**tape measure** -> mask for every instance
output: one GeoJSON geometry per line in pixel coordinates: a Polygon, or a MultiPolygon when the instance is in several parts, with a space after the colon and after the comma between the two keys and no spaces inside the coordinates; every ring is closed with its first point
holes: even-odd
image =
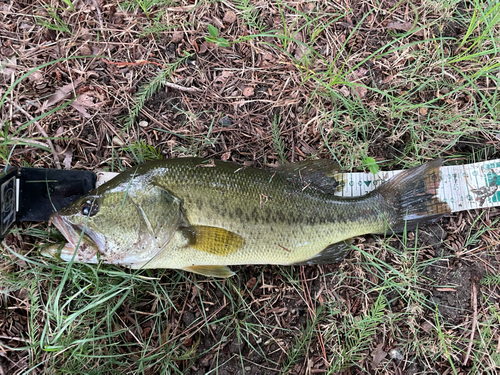
{"type": "MultiPolygon", "coordinates": [[[[472,209],[500,206],[500,160],[494,160],[492,161],[482,162],[464,165],[448,166],[444,166],[440,168],[441,174],[441,179],[438,190],[438,197],[444,202],[448,203],[452,211],[455,212],[472,209]]],[[[371,173],[347,173],[343,175],[345,185],[338,195],[348,197],[353,197],[365,195],[402,171],[397,171],[379,172],[375,175],[371,173]]]]}

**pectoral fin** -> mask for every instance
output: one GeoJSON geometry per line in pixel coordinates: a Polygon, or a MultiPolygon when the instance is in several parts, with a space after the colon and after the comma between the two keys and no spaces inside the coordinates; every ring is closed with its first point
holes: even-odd
{"type": "Polygon", "coordinates": [[[192,266],[184,268],[185,271],[187,271],[207,276],[225,278],[235,275],[227,266],[221,266],[201,265],[196,266],[192,266]]]}
{"type": "Polygon", "coordinates": [[[189,226],[191,227],[182,228],[182,231],[188,240],[188,246],[206,252],[217,255],[224,256],[230,255],[243,246],[244,242],[243,238],[237,234],[218,227],[202,226],[189,226]]]}
{"type": "Polygon", "coordinates": [[[315,256],[303,262],[295,263],[297,265],[307,265],[320,264],[333,263],[338,262],[344,259],[347,254],[351,249],[352,238],[348,240],[335,243],[328,246],[315,256]]]}

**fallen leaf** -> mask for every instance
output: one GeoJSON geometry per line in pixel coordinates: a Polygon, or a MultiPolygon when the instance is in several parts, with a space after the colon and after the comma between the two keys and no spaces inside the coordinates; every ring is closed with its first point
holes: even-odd
{"type": "Polygon", "coordinates": [[[55,133],[54,138],[57,138],[61,136],[64,132],[64,128],[62,126],[58,127],[58,128],[55,133]]]}
{"type": "Polygon", "coordinates": [[[63,164],[65,169],[69,170],[70,169],[71,169],[72,158],[73,154],[73,150],[70,148],[69,148],[63,153],[64,157],[63,164]]]}
{"type": "Polygon", "coordinates": [[[342,86],[339,90],[342,94],[344,97],[348,97],[350,94],[349,90],[346,86],[342,86]]]}
{"type": "Polygon", "coordinates": [[[43,76],[41,72],[39,71],[35,71],[29,75],[28,80],[33,83],[39,83],[43,81],[43,76]]]}
{"type": "Polygon", "coordinates": [[[238,108],[246,104],[246,101],[244,100],[241,100],[237,101],[233,103],[232,104],[236,107],[234,108],[238,108]]]}
{"type": "Polygon", "coordinates": [[[429,110],[425,107],[420,107],[419,110],[420,115],[424,116],[427,115],[428,111],[429,110]]]}
{"type": "Polygon", "coordinates": [[[382,349],[384,345],[382,342],[381,344],[377,345],[376,349],[372,352],[373,361],[372,362],[373,368],[374,368],[378,367],[381,362],[387,355],[387,353],[382,349]]]}
{"type": "Polygon", "coordinates": [[[89,45],[83,45],[79,50],[81,56],[88,56],[92,54],[91,49],[87,46],[89,45]]]}
{"type": "Polygon", "coordinates": [[[202,42],[200,46],[199,47],[199,51],[198,51],[200,54],[205,53],[208,49],[208,43],[206,42],[202,42]]]}
{"type": "Polygon", "coordinates": [[[367,92],[368,91],[366,87],[362,86],[355,86],[355,91],[359,98],[364,98],[366,96],[367,92]]]}
{"type": "Polygon", "coordinates": [[[254,88],[252,87],[245,87],[242,92],[245,97],[250,97],[254,95],[254,88]]]}
{"type": "Polygon", "coordinates": [[[387,24],[387,28],[390,29],[396,30],[409,31],[412,27],[414,23],[412,22],[391,22],[387,24]]]}
{"type": "Polygon", "coordinates": [[[354,74],[359,78],[361,78],[365,76],[367,72],[367,69],[363,68],[360,68],[356,70],[355,69],[354,74]]]}
{"type": "Polygon", "coordinates": [[[6,76],[10,76],[16,72],[16,68],[14,67],[9,67],[6,65],[13,65],[13,66],[17,65],[17,60],[15,56],[13,57],[8,57],[4,60],[0,62],[0,72],[4,74],[6,76]]]}
{"type": "Polygon", "coordinates": [[[234,75],[234,73],[228,70],[223,70],[220,76],[217,76],[214,80],[214,82],[224,82],[228,79],[227,78],[235,76],[234,75]]]}
{"type": "Polygon", "coordinates": [[[235,12],[231,10],[228,10],[225,14],[223,20],[223,22],[230,24],[234,23],[236,21],[237,17],[235,12]]]}
{"type": "Polygon", "coordinates": [[[57,89],[55,93],[50,96],[44,104],[43,107],[47,108],[53,105],[57,104],[63,100],[68,98],[82,81],[82,78],[78,78],[72,82],[57,89]]]}
{"type": "Polygon", "coordinates": [[[424,323],[422,323],[421,327],[426,333],[430,334],[431,332],[434,328],[434,326],[430,323],[426,321],[424,321],[424,323]]]}
{"type": "Polygon", "coordinates": [[[94,103],[94,96],[92,96],[89,91],[89,93],[84,93],[78,96],[71,104],[71,106],[77,110],[84,118],[90,118],[91,116],[87,111],[87,109],[96,109],[100,107],[102,103],[94,103]]]}
{"type": "Polygon", "coordinates": [[[271,53],[267,52],[263,54],[262,57],[265,60],[272,62],[276,61],[275,57],[271,54],[271,53]]]}
{"type": "Polygon", "coordinates": [[[309,12],[314,10],[315,6],[316,6],[314,2],[310,2],[312,3],[307,3],[305,6],[306,11],[310,11],[309,12]]]}
{"type": "Polygon", "coordinates": [[[225,153],[221,156],[221,160],[226,161],[230,158],[231,154],[231,152],[227,152],[225,153]]]}
{"type": "Polygon", "coordinates": [[[394,76],[393,75],[389,75],[381,82],[384,84],[388,83],[393,80],[394,76]]]}
{"type": "Polygon", "coordinates": [[[183,35],[184,35],[182,31],[178,30],[176,30],[175,32],[174,30],[171,41],[173,43],[178,43],[182,41],[183,39],[183,35]]]}
{"type": "Polygon", "coordinates": [[[257,281],[258,280],[254,277],[252,277],[247,283],[247,288],[249,289],[253,289],[257,281]]]}

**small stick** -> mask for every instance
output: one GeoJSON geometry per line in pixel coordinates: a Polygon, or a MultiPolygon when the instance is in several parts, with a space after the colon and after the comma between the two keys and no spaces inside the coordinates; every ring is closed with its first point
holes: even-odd
{"type": "Polygon", "coordinates": [[[173,83],[168,82],[164,82],[165,86],[181,91],[192,92],[192,93],[201,91],[201,90],[195,87],[186,87],[178,85],[173,83]]]}
{"type": "Polygon", "coordinates": [[[97,14],[99,23],[100,25],[101,32],[104,33],[104,29],[103,25],[102,16],[97,0],[93,0],[94,5],[96,9],[97,14]]]}
{"type": "Polygon", "coordinates": [[[471,333],[470,340],[466,354],[463,364],[465,367],[467,363],[472,349],[472,348],[477,322],[477,287],[475,281],[476,280],[471,279],[471,300],[473,308],[473,317],[471,333]]]}
{"type": "Polygon", "coordinates": [[[24,138],[16,137],[12,137],[8,138],[0,137],[0,141],[15,141],[19,143],[19,144],[30,145],[30,144],[39,146],[47,148],[50,148],[48,144],[38,141],[24,138]]]}
{"type": "Polygon", "coordinates": [[[28,339],[24,339],[20,337],[14,337],[10,336],[0,335],[0,339],[9,340],[17,341],[26,343],[31,345],[31,341],[28,339]]]}
{"type": "MultiPolygon", "coordinates": [[[[57,169],[61,169],[61,166],[57,152],[55,150],[51,140],[49,138],[47,134],[38,121],[34,121],[34,123],[38,129],[46,139],[47,142],[51,150],[54,157],[55,162],[57,169]]],[[[6,99],[29,119],[31,121],[34,119],[29,113],[16,103],[10,99],[6,99]]]]}

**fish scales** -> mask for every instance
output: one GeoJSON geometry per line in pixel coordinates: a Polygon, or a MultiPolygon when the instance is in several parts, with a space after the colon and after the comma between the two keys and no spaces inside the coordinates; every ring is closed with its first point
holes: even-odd
{"type": "MultiPolygon", "coordinates": [[[[352,237],[359,232],[358,226],[367,227],[370,232],[383,232],[384,225],[377,220],[378,215],[370,206],[373,199],[349,199],[349,205],[343,204],[345,200],[332,195],[327,196],[312,189],[304,189],[296,183],[290,183],[285,177],[270,171],[251,168],[243,168],[236,165],[216,162],[215,166],[206,166],[198,159],[190,162],[175,163],[166,170],[159,168],[151,171],[159,185],[163,187],[182,200],[189,224],[221,227],[238,234],[246,240],[243,248],[223,260],[236,264],[261,264],[265,263],[290,264],[308,259],[330,244],[352,237]]],[[[209,254],[193,252],[183,256],[198,264],[219,264],[222,260],[209,254]]],[[[152,264],[165,264],[159,259],[152,264]]]]}
{"type": "MultiPolygon", "coordinates": [[[[76,261],[114,263],[136,268],[178,268],[213,276],[230,276],[230,271],[220,267],[228,265],[261,264],[310,264],[330,262],[342,259],[349,247],[344,241],[358,235],[402,230],[420,223],[435,220],[449,211],[449,207],[435,196],[441,162],[437,160],[404,172],[365,196],[353,198],[338,197],[324,190],[327,182],[336,180],[327,178],[315,183],[321,174],[315,170],[314,160],[306,163],[307,169],[288,167],[283,170],[263,170],[220,161],[197,158],[181,158],[147,163],[130,169],[54,215],[51,219],[69,241],[62,250],[48,249],[45,255],[59,256],[66,261],[73,256],[76,261]],[[302,183],[302,171],[305,175],[306,184],[302,183]],[[83,250],[77,249],[83,241],[83,250]]],[[[320,168],[328,166],[323,159],[320,168]]]]}

